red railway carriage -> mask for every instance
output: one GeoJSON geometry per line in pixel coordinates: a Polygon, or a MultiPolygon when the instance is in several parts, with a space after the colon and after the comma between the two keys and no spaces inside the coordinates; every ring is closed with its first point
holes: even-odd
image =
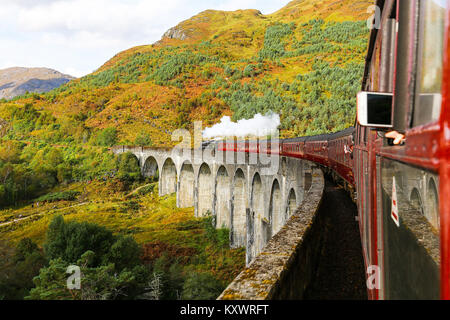
{"type": "Polygon", "coordinates": [[[332,174],[349,184],[348,186],[351,191],[354,191],[355,181],[353,174],[353,156],[354,138],[355,128],[351,128],[328,136],[328,169],[331,170],[332,174]]]}
{"type": "Polygon", "coordinates": [[[448,183],[444,168],[449,159],[445,152],[448,136],[445,129],[448,122],[448,99],[449,51],[448,47],[449,5],[448,0],[413,0],[403,1],[387,0],[376,2],[381,9],[381,28],[372,30],[362,89],[369,92],[377,92],[392,95],[391,116],[391,130],[406,136],[405,144],[393,146],[385,136],[385,130],[376,125],[361,126],[358,121],[354,151],[354,173],[357,187],[360,228],[366,267],[375,266],[381,276],[379,284],[368,292],[372,299],[423,299],[450,298],[449,285],[449,238],[448,203],[445,197],[440,198],[448,183]]]}
{"type": "MultiPolygon", "coordinates": [[[[302,158],[320,164],[336,178],[344,180],[347,186],[356,191],[360,231],[365,263],[368,271],[368,291],[370,299],[450,299],[450,170],[450,0],[377,0],[376,4],[381,10],[381,15],[373,20],[381,23],[371,33],[362,90],[371,93],[380,93],[391,98],[389,105],[390,126],[382,126],[366,123],[359,118],[355,127],[334,134],[283,140],[275,147],[267,147],[267,143],[251,143],[238,149],[247,152],[278,153],[282,156],[302,158]],[[401,145],[395,145],[385,135],[386,131],[393,131],[406,138],[401,145]]],[[[237,146],[220,143],[218,149],[235,151],[237,146]]]]}

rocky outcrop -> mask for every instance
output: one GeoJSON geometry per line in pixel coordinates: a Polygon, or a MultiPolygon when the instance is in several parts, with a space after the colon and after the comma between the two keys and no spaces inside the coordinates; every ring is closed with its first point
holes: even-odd
{"type": "Polygon", "coordinates": [[[181,40],[185,40],[189,38],[189,37],[183,29],[179,27],[174,27],[170,29],[165,33],[164,32],[163,38],[176,39],[181,40]]]}
{"type": "Polygon", "coordinates": [[[25,94],[27,92],[32,92],[41,93],[50,91],[76,78],[69,75],[66,75],[54,70],[46,68],[25,68],[15,67],[6,69],[0,70],[0,99],[4,98],[9,99],[25,94]]]}
{"type": "Polygon", "coordinates": [[[161,40],[156,43],[164,43],[164,40],[173,39],[184,41],[185,40],[196,40],[201,41],[206,40],[213,35],[224,25],[226,25],[233,21],[232,25],[238,21],[242,22],[245,26],[250,21],[254,21],[255,17],[260,18],[264,17],[259,10],[251,9],[245,10],[228,11],[212,10],[206,10],[191,18],[182,22],[164,33],[161,40]]]}

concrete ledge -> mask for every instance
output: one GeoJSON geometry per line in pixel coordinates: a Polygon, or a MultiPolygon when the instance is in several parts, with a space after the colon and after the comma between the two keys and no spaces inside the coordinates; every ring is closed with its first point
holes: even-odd
{"type": "Polygon", "coordinates": [[[255,259],[228,287],[217,300],[265,300],[288,299],[302,299],[315,271],[323,240],[322,223],[318,210],[320,206],[325,186],[323,172],[316,167],[313,171],[312,185],[303,202],[281,231],[274,236],[267,244],[262,253],[258,255],[255,259]]]}

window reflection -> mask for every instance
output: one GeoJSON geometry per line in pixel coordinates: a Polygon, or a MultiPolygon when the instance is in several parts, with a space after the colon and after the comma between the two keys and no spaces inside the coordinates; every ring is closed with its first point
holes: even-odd
{"type": "Polygon", "coordinates": [[[447,0],[421,0],[421,16],[419,40],[419,65],[417,94],[414,114],[413,125],[416,126],[421,125],[439,120],[442,99],[441,92],[442,86],[443,64],[445,24],[446,6],[447,0]]]}

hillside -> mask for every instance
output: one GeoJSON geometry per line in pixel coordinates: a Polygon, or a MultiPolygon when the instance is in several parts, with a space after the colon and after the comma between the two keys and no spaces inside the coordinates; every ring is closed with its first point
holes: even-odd
{"type": "MultiPolygon", "coordinates": [[[[178,298],[184,284],[194,282],[193,289],[205,287],[205,280],[213,291],[203,299],[213,298],[245,265],[245,253],[243,249],[229,250],[229,230],[214,230],[211,218],[195,219],[193,208],[177,209],[175,194],[158,198],[157,184],[153,179],[142,177],[138,161],[132,154],[117,157],[107,149],[113,145],[166,146],[175,145],[170,134],[180,127],[193,131],[193,121],[202,120],[204,128],[216,124],[225,114],[236,120],[249,119],[258,113],[276,112],[281,116],[281,137],[290,137],[335,131],[353,125],[355,116],[355,97],[361,82],[369,32],[366,24],[367,8],[374,1],[326,0],[296,0],[271,15],[264,15],[256,10],[240,10],[232,12],[207,10],[171,28],[157,43],[132,48],[119,53],[93,73],[46,93],[27,93],[9,100],[0,99],[0,248],[0,256],[11,257],[14,250],[20,252],[24,246],[37,249],[30,253],[30,258],[15,265],[10,258],[0,261],[0,294],[2,300],[2,287],[21,291],[5,297],[22,298],[30,293],[39,298],[76,298],[67,293],[62,297],[51,279],[63,279],[66,269],[60,253],[43,256],[42,245],[64,236],[64,223],[84,234],[82,221],[92,223],[89,227],[107,234],[114,233],[116,258],[104,256],[104,263],[118,259],[133,262],[127,256],[129,249],[143,248],[145,253],[134,267],[139,271],[145,264],[155,274],[162,274],[167,298],[178,298]],[[35,288],[32,279],[40,273],[49,277],[35,288]],[[66,223],[53,218],[63,214],[66,223]],[[16,278],[27,285],[16,286],[16,278]],[[19,270],[31,270],[23,274],[19,270]]],[[[109,289],[114,288],[103,276],[116,271],[105,265],[96,265],[84,270],[109,289]]],[[[131,288],[133,277],[127,276],[125,284],[131,288]]],[[[147,276],[140,286],[152,280],[147,276]]],[[[73,256],[67,263],[77,263],[73,256]]]]}
{"type": "Polygon", "coordinates": [[[171,29],[155,44],[136,47],[119,53],[90,75],[72,81],[50,92],[42,94],[27,94],[8,101],[0,101],[0,176],[5,182],[0,188],[0,198],[4,204],[16,204],[18,200],[34,198],[60,183],[88,181],[110,175],[115,165],[104,148],[115,145],[168,146],[178,143],[172,140],[172,132],[183,127],[193,132],[193,121],[203,121],[203,128],[216,124],[225,114],[236,120],[252,118],[255,114],[278,113],[281,119],[281,137],[292,137],[336,131],[353,125],[355,117],[355,97],[360,87],[369,33],[366,23],[366,8],[372,1],[327,0],[319,1],[294,1],[272,15],[262,15],[258,10],[241,10],[230,12],[209,10],[199,14],[171,29]]]}
{"type": "Polygon", "coordinates": [[[46,68],[26,68],[14,67],[0,70],[0,98],[10,99],[24,94],[28,92],[33,93],[42,93],[50,91],[74,79],[72,76],[66,75],[54,70],[46,68]]]}
{"type": "MultiPolygon", "coordinates": [[[[118,129],[119,142],[130,144],[142,132],[151,136],[155,145],[165,145],[170,142],[170,132],[181,127],[192,129],[192,121],[203,120],[205,127],[214,124],[224,115],[233,115],[234,119],[251,118],[255,113],[273,111],[282,114],[282,136],[286,137],[340,130],[354,123],[354,97],[361,80],[369,30],[366,26],[367,8],[373,1],[319,1],[306,0],[292,2],[274,14],[262,15],[258,10],[242,10],[231,12],[207,10],[169,30],[161,40],[155,44],[132,48],[118,54],[92,74],[74,81],[35,100],[26,97],[15,101],[16,106],[32,102],[37,108],[47,110],[61,122],[72,118],[83,119],[72,124],[73,129],[83,130],[85,136],[91,136],[103,128],[114,127],[118,129]]],[[[75,132],[68,132],[67,139],[72,140],[75,132]]]]}

